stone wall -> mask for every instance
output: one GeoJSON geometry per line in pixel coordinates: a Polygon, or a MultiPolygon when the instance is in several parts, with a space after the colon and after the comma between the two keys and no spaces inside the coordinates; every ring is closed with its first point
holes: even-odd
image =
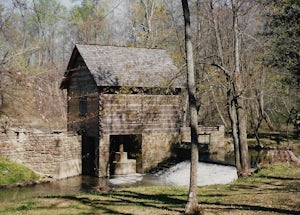
{"type": "MultiPolygon", "coordinates": [[[[155,167],[160,163],[164,161],[172,155],[172,145],[180,141],[179,136],[177,132],[167,133],[144,132],[142,135],[142,154],[141,169],[137,172],[144,173],[151,169],[155,167]]],[[[109,150],[110,140],[109,135],[102,135],[100,140],[99,161],[99,176],[104,177],[109,176],[109,150]]]]}
{"type": "Polygon", "coordinates": [[[151,95],[129,94],[102,94],[100,98],[101,106],[99,113],[100,117],[100,128],[101,133],[99,141],[99,176],[104,177],[109,176],[109,173],[110,135],[141,135],[142,161],[141,168],[139,168],[138,172],[143,173],[155,166],[159,163],[170,157],[172,143],[176,143],[179,135],[180,127],[181,112],[180,105],[180,95],[151,95]]]}
{"type": "Polygon", "coordinates": [[[105,177],[109,176],[109,167],[110,169],[109,162],[109,155],[110,151],[109,150],[110,146],[110,142],[109,135],[102,135],[99,140],[99,165],[98,176],[101,177],[105,177]]]}
{"type": "Polygon", "coordinates": [[[142,138],[142,146],[143,144],[142,151],[142,164],[144,172],[145,172],[155,167],[160,163],[171,157],[172,153],[172,145],[178,142],[179,142],[179,136],[177,132],[171,133],[156,133],[152,132],[154,133],[143,133],[142,138]]]}
{"type": "Polygon", "coordinates": [[[7,157],[13,161],[24,164],[37,173],[51,176],[55,178],[65,178],[80,175],[82,171],[81,166],[81,141],[80,136],[69,136],[63,133],[57,134],[51,134],[37,133],[37,134],[25,132],[11,132],[8,134],[0,134],[0,155],[7,157]]]}
{"type": "MultiPolygon", "coordinates": [[[[225,146],[224,137],[224,126],[222,125],[218,125],[220,126],[208,127],[198,126],[198,140],[199,144],[207,144],[209,148],[210,153],[215,153],[219,151],[219,149],[224,147],[225,146]]],[[[183,127],[185,128],[181,128],[181,136],[182,142],[191,142],[190,137],[190,128],[188,127],[183,127]]]]}

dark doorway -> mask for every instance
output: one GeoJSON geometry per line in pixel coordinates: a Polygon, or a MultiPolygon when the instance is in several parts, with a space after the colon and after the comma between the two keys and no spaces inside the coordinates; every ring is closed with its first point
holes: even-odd
{"type": "Polygon", "coordinates": [[[82,175],[97,176],[98,176],[99,153],[99,138],[97,137],[82,135],[82,175]]]}
{"type": "Polygon", "coordinates": [[[114,168],[113,161],[115,161],[115,152],[118,152],[120,148],[120,145],[123,144],[124,150],[124,152],[127,152],[128,158],[129,159],[135,159],[136,161],[136,170],[139,174],[143,172],[142,165],[142,135],[111,135],[110,138],[110,155],[109,159],[110,169],[109,175],[114,175],[114,168]]]}

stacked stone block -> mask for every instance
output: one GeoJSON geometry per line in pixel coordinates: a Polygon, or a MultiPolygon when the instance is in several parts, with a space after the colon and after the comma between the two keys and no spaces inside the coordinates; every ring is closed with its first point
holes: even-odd
{"type": "Polygon", "coordinates": [[[7,157],[11,160],[16,162],[25,164],[34,171],[43,175],[47,175],[56,178],[63,178],[70,177],[81,174],[81,143],[80,136],[69,136],[66,134],[51,134],[15,133],[10,133],[9,135],[5,134],[0,134],[0,155],[7,157]]]}

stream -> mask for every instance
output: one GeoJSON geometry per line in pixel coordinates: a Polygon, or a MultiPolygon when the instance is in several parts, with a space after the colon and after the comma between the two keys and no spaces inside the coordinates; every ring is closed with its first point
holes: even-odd
{"type": "MultiPolygon", "coordinates": [[[[72,195],[81,192],[87,192],[92,191],[94,187],[106,185],[112,188],[123,187],[141,186],[164,185],[189,186],[189,179],[190,161],[183,161],[167,169],[158,172],[154,174],[131,174],[133,175],[114,177],[109,179],[105,178],[100,178],[85,176],[79,176],[43,184],[38,184],[33,186],[23,187],[17,187],[5,189],[0,189],[0,201],[8,201],[20,199],[24,199],[33,197],[53,195],[72,195]]],[[[198,185],[217,184],[223,184],[235,180],[237,176],[235,167],[217,164],[211,164],[202,162],[198,162],[198,185]]]]}
{"type": "MultiPolygon", "coordinates": [[[[92,191],[96,187],[108,186],[112,188],[124,187],[141,186],[164,185],[187,186],[189,185],[189,177],[190,165],[189,161],[183,161],[174,165],[151,174],[134,174],[126,176],[114,177],[109,179],[105,178],[100,178],[85,176],[79,176],[43,184],[38,184],[33,186],[9,188],[5,189],[0,189],[0,201],[8,201],[20,199],[24,199],[33,197],[53,195],[72,195],[83,191],[83,193],[92,191]]],[[[201,186],[211,184],[224,184],[236,180],[237,176],[236,169],[232,164],[234,163],[234,158],[233,153],[220,156],[218,155],[209,155],[206,157],[200,154],[200,161],[207,161],[211,163],[201,162],[198,163],[198,186],[201,186]]],[[[250,150],[250,162],[251,166],[254,166],[262,161],[266,155],[266,151],[262,150],[260,151],[250,150]]]]}

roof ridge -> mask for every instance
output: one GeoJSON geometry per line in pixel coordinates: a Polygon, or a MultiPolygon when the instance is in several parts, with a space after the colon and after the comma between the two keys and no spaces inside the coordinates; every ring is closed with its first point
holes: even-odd
{"type": "Polygon", "coordinates": [[[161,50],[166,51],[165,49],[156,47],[154,48],[141,47],[131,46],[127,46],[111,45],[105,45],[93,43],[75,43],[75,46],[79,45],[82,46],[80,45],[85,46],[94,46],[109,47],[124,48],[140,49],[153,50],[161,50]]]}

